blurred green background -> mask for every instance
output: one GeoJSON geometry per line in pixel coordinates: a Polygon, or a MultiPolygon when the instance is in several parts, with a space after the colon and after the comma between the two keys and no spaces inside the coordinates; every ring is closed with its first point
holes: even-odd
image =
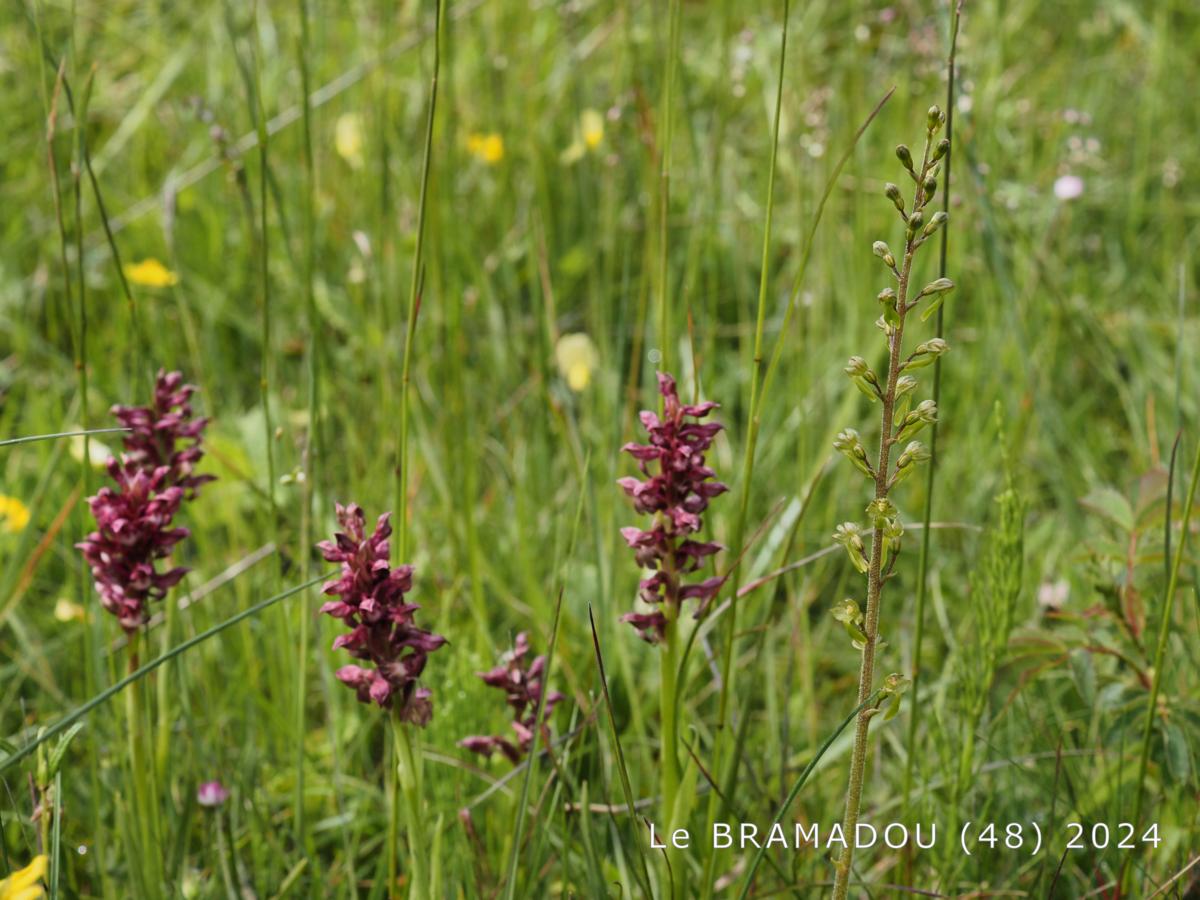
{"type": "MultiPolygon", "coordinates": [[[[767,284],[766,346],[776,341],[822,190],[855,131],[890,87],[897,90],[855,147],[823,213],[761,425],[753,484],[741,483],[782,18],[777,2],[683,2],[671,148],[667,284],[671,343],[657,340],[660,178],[667,2],[474,0],[448,3],[428,197],[422,303],[411,353],[408,548],[424,623],[451,638],[426,669],[436,716],[423,735],[430,820],[447,896],[491,896],[503,880],[521,780],[454,747],[463,735],[506,730],[504,707],[477,678],[523,629],[544,652],[560,581],[566,588],[552,683],[571,697],[553,716],[570,779],[537,770],[537,827],[521,855],[521,895],[593,895],[596,884],[631,886],[633,832],[622,812],[571,813],[565,804],[623,802],[587,624],[593,608],[635,796],[655,793],[657,658],[617,616],[632,608],[638,571],[617,530],[637,520],[613,481],[634,469],[618,448],[636,435],[636,410],[653,406],[656,360],[720,407],[726,429],[709,459],[732,492],[711,505],[710,533],[727,544],[746,491],[752,532],[767,523],[743,564],[745,583],[828,546],[834,524],[858,515],[867,497],[856,474],[831,460],[833,434],[850,425],[869,434],[874,411],[840,372],[851,353],[879,362],[875,293],[886,284],[870,243],[901,238],[882,184],[902,177],[892,147],[920,140],[927,106],[944,102],[950,11],[945,2],[795,2],[790,16],[767,284]]],[[[403,358],[432,60],[433,5],[309,0],[307,42],[296,3],[9,2],[0,13],[0,438],[110,425],[110,404],[146,401],[154,369],[181,368],[212,419],[205,470],[220,476],[182,516],[194,536],[181,551],[192,592],[270,542],[275,549],[152,633],[156,653],[295,583],[311,563],[304,543],[332,532],[333,502],[358,501],[371,517],[394,506],[403,358]],[[259,367],[266,358],[275,484],[270,483],[259,367]],[[313,98],[310,142],[304,137],[302,58],[313,98]],[[125,266],[136,315],[125,298],[105,225],[125,266]],[[260,108],[269,132],[265,173],[254,133],[260,108]],[[264,258],[273,327],[263,345],[264,258]],[[316,360],[316,419],[309,415],[308,361],[316,360]],[[76,360],[86,358],[88,408],[82,408],[76,360]]],[[[1071,898],[1107,889],[1125,857],[1108,849],[1061,855],[1065,820],[1117,823],[1129,814],[1147,671],[1162,612],[1165,468],[1182,428],[1176,509],[1197,439],[1196,193],[1200,11],[1191,3],[968,1],[959,40],[948,271],[959,286],[947,301],[939,449],[922,686],[914,817],[945,822],[946,782],[959,757],[958,664],[972,653],[980,547],[1007,458],[1027,505],[1024,591],[978,747],[963,819],[1058,823],[1057,853],[916,856],[868,850],[860,875],[947,893],[992,888],[1071,898]]],[[[314,619],[316,591],[285,602],[169,664],[153,685],[172,870],[187,896],[226,896],[219,855],[233,857],[232,879],[259,896],[383,896],[387,728],[334,679],[333,622],[314,619]],[[195,784],[219,776],[234,793],[218,817],[193,806],[195,784]],[[300,619],[311,619],[303,733],[295,722],[300,619]],[[295,833],[298,742],[303,747],[305,826],[295,833]]],[[[0,494],[15,502],[0,517],[0,733],[16,744],[108,683],[123,664],[73,545],[88,523],[82,500],[105,479],[82,462],[82,441],[0,447],[0,494]]],[[[852,707],[858,655],[826,610],[855,586],[839,553],[800,566],[746,597],[739,611],[739,714],[752,717],[737,801],[749,820],[768,824],[796,773],[852,707]]],[[[1200,843],[1196,777],[1200,648],[1194,555],[1188,553],[1175,607],[1147,795],[1164,844],[1137,857],[1140,897],[1188,865],[1200,843]]],[[[64,896],[123,896],[122,722],[115,704],[91,716],[64,767],[64,896]]],[[[913,532],[885,600],[883,671],[910,671],[919,532],[913,532]]],[[[876,732],[865,802],[876,820],[896,818],[910,708],[876,732]]],[[[27,861],[36,846],[24,779],[8,771],[0,801],[0,874],[27,861]]],[[[791,812],[804,822],[839,820],[848,747],[839,741],[791,812]]],[[[821,852],[800,851],[759,872],[759,886],[812,895],[833,871],[821,852]]],[[[698,655],[684,694],[705,760],[718,687],[698,655]]],[[[924,476],[897,492],[903,516],[920,521],[924,476]]],[[[744,855],[727,851],[717,866],[736,885],[744,855]]]]}

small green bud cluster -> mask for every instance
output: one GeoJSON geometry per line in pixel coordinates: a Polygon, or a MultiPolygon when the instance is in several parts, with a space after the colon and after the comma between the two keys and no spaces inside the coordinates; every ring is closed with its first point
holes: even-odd
{"type": "Polygon", "coordinates": [[[843,454],[865,475],[870,478],[874,478],[874,472],[868,460],[866,450],[861,441],[859,433],[853,429],[845,429],[838,434],[834,442],[834,448],[843,454]]]}

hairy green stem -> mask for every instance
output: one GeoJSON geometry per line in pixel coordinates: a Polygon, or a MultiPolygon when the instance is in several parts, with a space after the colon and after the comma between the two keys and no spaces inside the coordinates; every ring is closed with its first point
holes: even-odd
{"type": "MultiPolygon", "coordinates": [[[[901,371],[903,339],[912,266],[920,234],[915,231],[907,240],[896,293],[896,311],[899,319],[888,339],[888,370],[886,387],[883,392],[879,451],[874,476],[876,500],[886,499],[890,490],[890,456],[895,437],[893,433],[897,382],[901,371]]],[[[869,723],[876,710],[865,706],[857,717],[842,831],[849,841],[837,860],[833,900],[843,900],[847,897],[854,845],[853,840],[859,815],[868,749],[869,723]]],[[[882,588],[887,575],[882,571],[885,537],[878,517],[874,526],[869,570],[863,646],[858,689],[858,703],[863,704],[872,694],[882,588]]],[[[928,170],[932,132],[927,137],[913,204],[913,214],[922,207],[925,174],[928,170]]]]}

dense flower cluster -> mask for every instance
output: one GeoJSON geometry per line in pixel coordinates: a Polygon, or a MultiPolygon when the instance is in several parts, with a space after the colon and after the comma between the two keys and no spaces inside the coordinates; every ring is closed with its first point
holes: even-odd
{"type": "MultiPolygon", "coordinates": [[[[511,725],[517,736],[516,743],[502,736],[469,736],[458,743],[466,749],[489,756],[498,749],[514,764],[520,761],[534,744],[538,705],[542,696],[546,657],[538,656],[530,664],[524,661],[530,650],[526,633],[519,633],[516,638],[514,649],[505,655],[500,664],[487,672],[477,674],[488,685],[505,691],[508,705],[513,709],[514,719],[511,725]]],[[[551,692],[546,696],[543,721],[548,719],[555,705],[564,698],[559,692],[551,692]]]]}
{"type": "Polygon", "coordinates": [[[77,545],[90,567],[104,608],[115,615],[125,631],[134,631],[149,619],[148,600],[161,600],[188,570],[180,566],[160,573],[157,562],[169,556],[176,544],[189,535],[187,528],[171,526],[183,500],[194,496],[198,487],[214,477],[195,474],[195,466],[203,454],[200,440],[208,419],[193,419],[189,398],[196,388],[183,384],[180,373],[158,373],[153,407],[114,407],[112,413],[128,429],[122,459],[110,458],[106,468],[117,487],[105,487],[87,501],[98,528],[77,545]]]}
{"type": "Polygon", "coordinates": [[[215,479],[213,475],[195,475],[195,466],[203,455],[201,436],[209,420],[205,418],[194,418],[190,400],[196,390],[195,386],[183,383],[182,373],[159,371],[156,381],[153,407],[113,406],[112,415],[129,431],[124,437],[125,459],[141,468],[154,469],[164,466],[168,468],[167,485],[182,487],[190,499],[202,484],[215,479]]]}
{"type": "Polygon", "coordinates": [[[325,603],[319,610],[343,621],[351,630],[335,639],[333,649],[345,648],[357,659],[371,661],[373,669],[348,664],[336,672],[338,679],[355,689],[359,700],[395,710],[403,720],[419,726],[427,724],[433,713],[429,690],[417,684],[430,654],[447,642],[444,637],[416,627],[413,617],[419,605],[405,602],[404,596],[412,587],[413,568],[408,565],[391,568],[389,560],[390,513],[380,516],[371,535],[366,535],[364,513],[358,505],[337,506],[337,520],[343,531],[336,533],[334,539],[317,544],[325,560],[342,564],[339,577],[324,584],[324,593],[338,598],[325,603]]]}
{"type": "MultiPolygon", "coordinates": [[[[646,531],[635,527],[622,528],[622,533],[640,565],[654,570],[654,574],[640,582],[639,596],[648,604],[679,604],[691,598],[700,601],[695,616],[700,619],[725,579],[719,575],[688,585],[682,577],[701,569],[705,559],[723,548],[717,543],[693,540],[688,536],[702,530],[702,515],[710,499],[728,490],[726,484],[713,480],[715,472],[705,465],[705,454],[722,425],[699,422],[719,405],[710,401],[692,406],[680,403],[675,380],[668,374],[658,373],[659,390],[664,399],[663,418],[648,410],[639,415],[649,435],[649,444],[627,444],[621,449],[633,456],[646,480],[628,477],[617,481],[633,502],[636,512],[654,515],[654,522],[646,531]]],[[[621,619],[634,625],[644,639],[654,644],[663,637],[668,619],[658,607],[651,613],[628,613],[621,619]]]]}

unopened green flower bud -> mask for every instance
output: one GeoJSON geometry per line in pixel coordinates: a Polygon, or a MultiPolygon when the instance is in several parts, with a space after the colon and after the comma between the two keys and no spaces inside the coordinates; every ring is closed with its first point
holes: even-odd
{"type": "Polygon", "coordinates": [[[901,192],[899,188],[896,184],[888,182],[885,186],[885,194],[902,215],[905,211],[905,203],[901,192]]]}
{"type": "Polygon", "coordinates": [[[950,279],[945,277],[941,277],[927,285],[917,294],[917,299],[927,296],[946,293],[954,289],[956,284],[950,279]]]}
{"type": "Polygon", "coordinates": [[[936,162],[942,159],[948,152],[950,148],[950,140],[947,138],[943,138],[936,146],[932,155],[932,161],[936,162]]]}
{"type": "Polygon", "coordinates": [[[876,256],[882,259],[889,268],[894,269],[896,264],[895,258],[887,244],[882,241],[875,241],[873,244],[873,251],[876,256]]]}
{"type": "Polygon", "coordinates": [[[895,152],[897,157],[908,171],[911,173],[913,172],[913,160],[912,155],[908,147],[904,144],[900,144],[896,148],[895,152]]]}
{"type": "Polygon", "coordinates": [[[923,189],[923,194],[922,198],[923,204],[928,204],[936,194],[937,188],[937,180],[935,176],[931,175],[924,180],[923,189]]]}
{"type": "Polygon", "coordinates": [[[874,374],[870,369],[864,358],[857,356],[851,356],[844,370],[846,374],[852,377],[867,377],[874,380],[874,374]]]}
{"type": "Polygon", "coordinates": [[[914,351],[911,357],[905,363],[903,368],[909,370],[924,367],[930,365],[939,357],[949,349],[947,344],[942,338],[934,338],[919,345],[914,351]]]}
{"type": "Polygon", "coordinates": [[[897,443],[905,441],[913,437],[926,426],[937,422],[937,406],[933,400],[924,400],[901,420],[895,439],[897,443]]]}
{"type": "Polygon", "coordinates": [[[907,239],[911,241],[917,232],[922,226],[924,222],[923,213],[919,210],[912,213],[908,218],[908,225],[906,233],[907,239]]]}
{"type": "Polygon", "coordinates": [[[947,212],[943,211],[937,211],[931,218],[928,224],[926,224],[922,232],[924,237],[928,237],[932,235],[947,222],[949,217],[947,212]]]}
{"type": "Polygon", "coordinates": [[[935,105],[930,107],[927,113],[927,128],[930,133],[936,133],[944,123],[945,116],[938,106],[935,105]]]}

